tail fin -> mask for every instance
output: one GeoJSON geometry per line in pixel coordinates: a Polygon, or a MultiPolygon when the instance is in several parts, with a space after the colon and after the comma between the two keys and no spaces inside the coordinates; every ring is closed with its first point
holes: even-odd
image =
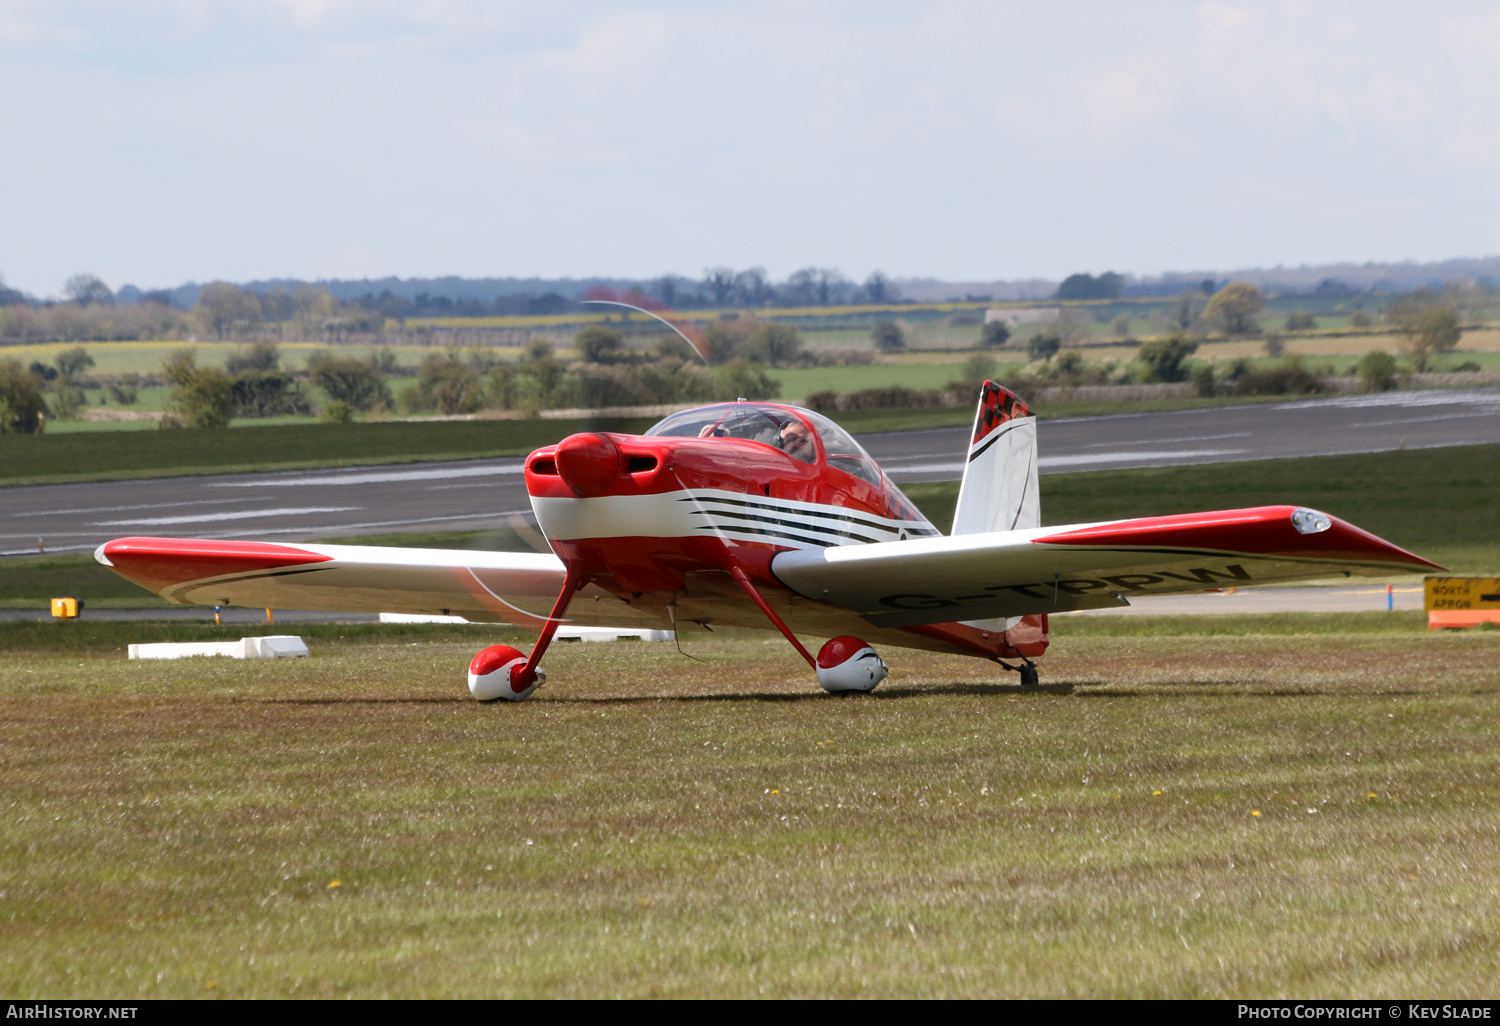
{"type": "Polygon", "coordinates": [[[955,535],[1034,528],[1040,526],[1036,434],[1036,420],[1026,403],[1013,393],[989,380],[983,385],[951,532],[955,535]]]}

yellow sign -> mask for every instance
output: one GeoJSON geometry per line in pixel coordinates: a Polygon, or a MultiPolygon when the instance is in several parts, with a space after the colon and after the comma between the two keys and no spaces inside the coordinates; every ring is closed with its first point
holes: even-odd
{"type": "Polygon", "coordinates": [[[73,618],[79,615],[80,602],[75,598],[53,598],[51,602],[51,613],[54,618],[73,618]]]}
{"type": "Polygon", "coordinates": [[[1500,578],[1428,576],[1424,582],[1424,609],[1429,612],[1436,610],[1500,610],[1500,578]]]}

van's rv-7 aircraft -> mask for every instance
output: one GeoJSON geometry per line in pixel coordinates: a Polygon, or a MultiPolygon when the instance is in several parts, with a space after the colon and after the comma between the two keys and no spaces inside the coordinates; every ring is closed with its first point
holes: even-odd
{"type": "Polygon", "coordinates": [[[642,435],[582,432],[532,452],[523,469],[535,516],[553,554],[134,537],[109,541],[95,552],[99,562],[174,603],[458,615],[471,621],[515,624],[541,632],[529,655],[502,644],[480,650],[469,667],[469,690],[480,701],[524,700],[546,679],[539,662],[564,622],[682,631],[723,625],[777,629],[807,662],[827,691],[871,691],[889,671],[870,643],[972,655],[1019,673],[1022,685],[1038,684],[1035,658],[1046,652],[1050,613],[1126,605],[1131,597],[1251,586],[1338,575],[1380,576],[1442,568],[1335,517],[1303,507],[1273,506],[1042,528],[1039,514],[1036,419],[1018,396],[987,380],[982,389],[951,532],[946,537],[919,512],[848,433],[816,412],[790,406],[746,401],[702,406],[669,416],[642,435]],[[815,658],[798,635],[829,638],[815,658]]]}

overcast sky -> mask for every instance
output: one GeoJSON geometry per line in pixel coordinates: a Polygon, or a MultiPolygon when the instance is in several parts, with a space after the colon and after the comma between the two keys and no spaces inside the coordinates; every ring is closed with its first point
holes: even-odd
{"type": "Polygon", "coordinates": [[[1500,8],[1493,3],[1110,2],[842,3],[719,2],[602,4],[337,0],[122,2],[0,0],[0,272],[11,285],[51,296],[73,272],[97,272],[113,286],[270,277],[698,275],[707,264],[764,265],[778,278],[804,265],[964,280],[1062,276],[1076,270],[1133,272],[1488,255],[1500,252],[1500,8]]]}

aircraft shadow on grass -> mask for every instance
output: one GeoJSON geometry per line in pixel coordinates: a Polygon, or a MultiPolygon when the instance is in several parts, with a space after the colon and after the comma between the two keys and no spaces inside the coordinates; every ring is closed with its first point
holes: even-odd
{"type": "MultiPolygon", "coordinates": [[[[666,703],[758,702],[765,703],[795,703],[811,701],[830,702],[830,696],[822,692],[811,692],[803,694],[731,692],[727,693],[635,696],[629,695],[595,695],[545,696],[543,701],[564,705],[640,705],[666,703]]],[[[1077,687],[1102,687],[1103,681],[1049,684],[1032,687],[987,683],[956,683],[934,686],[900,686],[873,692],[849,693],[851,698],[860,696],[877,700],[940,696],[1020,695],[1048,696],[1073,694],[1077,687]]],[[[287,698],[239,699],[234,701],[270,705],[336,706],[340,705],[473,704],[460,696],[444,697],[413,696],[408,698],[398,697],[368,698],[364,697],[291,699],[287,698]]]]}

